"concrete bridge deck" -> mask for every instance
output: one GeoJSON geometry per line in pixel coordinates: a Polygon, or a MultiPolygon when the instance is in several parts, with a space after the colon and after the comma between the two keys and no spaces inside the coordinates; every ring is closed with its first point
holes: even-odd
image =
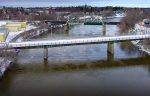
{"type": "Polygon", "coordinates": [[[132,35],[120,36],[104,37],[98,37],[86,38],[76,39],[72,39],[56,40],[40,41],[32,41],[24,42],[20,42],[12,43],[14,42],[8,43],[0,43],[0,48],[4,48],[11,49],[15,48],[22,49],[30,48],[39,47],[56,47],[63,46],[78,45],[91,44],[100,43],[115,42],[128,41],[139,40],[148,39],[150,38],[150,34],[146,34],[144,35],[132,35]]]}

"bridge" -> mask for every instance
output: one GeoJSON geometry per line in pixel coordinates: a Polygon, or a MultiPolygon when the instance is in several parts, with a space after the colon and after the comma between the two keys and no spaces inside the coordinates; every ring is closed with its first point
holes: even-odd
{"type": "Polygon", "coordinates": [[[128,41],[139,40],[148,39],[150,38],[150,34],[142,34],[140,35],[131,35],[119,36],[115,36],[99,37],[86,38],[74,39],[70,39],[56,40],[40,41],[35,41],[19,42],[10,42],[0,43],[0,48],[5,49],[21,49],[38,48],[43,48],[45,49],[44,53],[44,55],[45,53],[44,58],[48,58],[48,47],[58,47],[63,46],[80,45],[89,44],[93,44],[108,43],[107,52],[113,54],[114,52],[112,51],[114,51],[113,47],[113,43],[117,42],[128,41]]]}
{"type": "Polygon", "coordinates": [[[84,25],[104,25],[102,24],[109,25],[119,25],[120,23],[120,21],[105,21],[101,22],[97,21],[99,22],[94,21],[96,22],[91,21],[93,22],[90,21],[88,22],[84,22],[84,25]]]}
{"type": "Polygon", "coordinates": [[[121,18],[116,17],[114,18],[105,18],[103,17],[102,19],[94,20],[86,20],[84,23],[84,25],[119,25],[120,23],[121,18]]]}
{"type": "Polygon", "coordinates": [[[0,48],[14,49],[15,48],[22,49],[38,47],[54,47],[65,46],[76,45],[91,44],[100,43],[115,42],[128,41],[137,40],[141,40],[150,38],[150,34],[145,34],[143,35],[130,35],[122,36],[102,37],[96,37],[88,38],[74,39],[70,39],[58,40],[42,41],[32,41],[22,42],[18,42],[12,43],[14,42],[6,43],[0,43],[0,48]]]}

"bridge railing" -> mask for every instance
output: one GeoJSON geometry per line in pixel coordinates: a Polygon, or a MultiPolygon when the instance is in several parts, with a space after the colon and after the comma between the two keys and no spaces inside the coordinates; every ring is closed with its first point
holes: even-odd
{"type": "Polygon", "coordinates": [[[59,44],[59,46],[63,45],[61,46],[65,45],[69,45],[84,44],[94,43],[107,42],[116,42],[126,40],[134,40],[145,39],[150,37],[149,35],[131,35],[133,36],[128,36],[112,37],[107,37],[99,38],[101,37],[90,38],[86,38],[82,39],[84,38],[77,39],[73,39],[61,40],[45,41],[35,41],[31,42],[33,41],[27,42],[14,43],[8,44],[9,49],[10,47],[12,48],[27,47],[33,47],[40,46],[38,47],[43,46],[58,46],[59,44]]]}

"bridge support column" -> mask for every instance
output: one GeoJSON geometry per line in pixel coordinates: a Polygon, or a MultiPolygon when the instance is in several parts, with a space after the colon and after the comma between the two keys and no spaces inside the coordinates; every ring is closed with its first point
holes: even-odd
{"type": "Polygon", "coordinates": [[[48,59],[48,48],[46,47],[44,47],[44,61],[47,61],[48,59]]]}
{"type": "Polygon", "coordinates": [[[107,60],[109,61],[114,59],[114,43],[112,42],[108,42],[107,49],[107,60]]]}
{"type": "Polygon", "coordinates": [[[65,26],[65,31],[69,31],[69,23],[67,22],[65,26]]]}
{"type": "Polygon", "coordinates": [[[101,35],[106,36],[106,24],[103,24],[102,26],[102,30],[103,34],[101,35]]]}

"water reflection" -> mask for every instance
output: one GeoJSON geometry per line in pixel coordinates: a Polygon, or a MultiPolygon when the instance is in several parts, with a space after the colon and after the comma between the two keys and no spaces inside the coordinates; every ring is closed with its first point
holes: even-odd
{"type": "Polygon", "coordinates": [[[114,59],[108,60],[99,60],[95,61],[94,59],[94,61],[78,62],[74,62],[62,63],[64,64],[57,63],[53,64],[53,62],[43,61],[43,64],[39,63],[32,64],[28,64],[24,65],[16,64],[20,69],[21,67],[21,70],[26,70],[27,68],[27,70],[32,72],[32,71],[36,70],[36,67],[38,71],[42,70],[41,71],[43,70],[44,72],[51,71],[63,71],[72,70],[76,70],[80,69],[80,70],[84,69],[88,69],[91,68],[89,69],[102,68],[108,68],[117,67],[130,66],[137,65],[150,64],[150,60],[149,62],[150,57],[148,56],[144,57],[141,57],[128,59],[112,60],[114,59]],[[30,69],[31,67],[31,71],[30,69]],[[33,69],[35,70],[32,70],[33,69]]]}
{"type": "Polygon", "coordinates": [[[148,96],[150,91],[146,90],[150,88],[150,75],[149,67],[150,61],[149,62],[150,57],[146,55],[146,57],[131,59],[112,61],[107,61],[103,60],[87,62],[77,63],[60,64],[56,65],[50,63],[52,62],[47,62],[36,64],[29,64],[25,65],[15,64],[13,67],[3,80],[1,80],[0,85],[0,96],[31,96],[35,95],[40,96],[43,94],[45,96],[53,95],[54,96],[62,95],[63,96],[70,95],[74,96],[75,92],[78,95],[88,95],[86,96],[100,95],[107,96],[111,94],[124,95],[124,93],[129,96],[141,94],[141,95],[148,96]],[[139,87],[134,87],[137,86],[139,87]]]}
{"type": "Polygon", "coordinates": [[[120,43],[120,48],[129,54],[132,54],[138,51],[138,48],[134,46],[133,45],[131,42],[124,42],[120,43]]]}

